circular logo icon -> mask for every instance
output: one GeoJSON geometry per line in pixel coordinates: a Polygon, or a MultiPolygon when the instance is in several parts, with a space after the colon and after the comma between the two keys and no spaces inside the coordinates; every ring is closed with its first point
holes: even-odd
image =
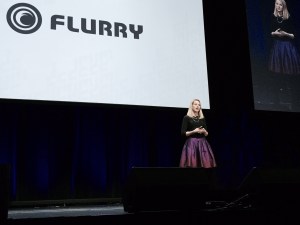
{"type": "Polygon", "coordinates": [[[42,18],[40,12],[33,6],[29,4],[25,3],[18,3],[9,8],[9,9],[7,13],[7,21],[10,27],[17,32],[24,34],[28,34],[33,33],[39,29],[41,25],[42,21],[42,18]]]}

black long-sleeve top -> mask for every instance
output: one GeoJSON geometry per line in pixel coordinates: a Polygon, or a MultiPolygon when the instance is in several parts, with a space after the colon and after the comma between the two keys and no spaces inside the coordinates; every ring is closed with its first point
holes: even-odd
{"type": "Polygon", "coordinates": [[[203,134],[198,134],[200,133],[193,134],[187,137],[186,136],[186,132],[188,131],[192,131],[197,128],[202,126],[204,128],[207,130],[207,128],[205,118],[199,119],[187,116],[186,114],[183,118],[182,123],[181,131],[181,135],[185,136],[186,138],[195,137],[197,138],[204,137],[206,136],[203,134]]]}
{"type": "MultiPolygon", "coordinates": [[[[279,28],[284,31],[288,33],[294,34],[294,36],[296,36],[295,32],[295,28],[293,26],[291,16],[286,20],[281,19],[283,18],[277,17],[272,14],[271,20],[271,24],[270,29],[271,27],[271,32],[275,32],[275,30],[279,29],[279,28]]],[[[290,38],[286,37],[281,38],[274,36],[276,37],[272,37],[276,39],[287,40],[291,40],[290,38]]]]}

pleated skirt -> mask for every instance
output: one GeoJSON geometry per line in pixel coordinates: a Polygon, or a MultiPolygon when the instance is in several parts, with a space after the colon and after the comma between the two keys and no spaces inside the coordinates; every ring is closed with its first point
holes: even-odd
{"type": "Polygon", "coordinates": [[[212,168],[217,166],[215,158],[212,149],[210,145],[205,137],[201,138],[188,138],[185,143],[182,150],[180,161],[180,167],[184,167],[203,168],[212,168]]]}
{"type": "Polygon", "coordinates": [[[271,50],[268,65],[269,70],[275,73],[288,74],[300,74],[300,57],[299,53],[294,45],[291,41],[283,40],[274,40],[274,44],[272,49],[271,50]]]}

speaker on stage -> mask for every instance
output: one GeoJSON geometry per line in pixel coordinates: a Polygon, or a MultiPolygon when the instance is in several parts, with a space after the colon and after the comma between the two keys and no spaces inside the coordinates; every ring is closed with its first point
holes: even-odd
{"type": "Polygon", "coordinates": [[[291,210],[299,208],[300,198],[300,169],[290,168],[253,168],[241,184],[238,191],[242,194],[249,194],[252,206],[256,208],[266,209],[291,210]]]}
{"type": "Polygon", "coordinates": [[[4,164],[0,164],[0,224],[5,224],[7,220],[8,215],[9,197],[9,176],[10,170],[8,165],[4,164]]]}
{"type": "Polygon", "coordinates": [[[214,169],[192,168],[146,168],[136,167],[131,170],[126,183],[123,195],[123,200],[124,210],[127,212],[154,211],[169,210],[175,210],[198,209],[204,208],[206,201],[210,199],[215,187],[214,169]]]}

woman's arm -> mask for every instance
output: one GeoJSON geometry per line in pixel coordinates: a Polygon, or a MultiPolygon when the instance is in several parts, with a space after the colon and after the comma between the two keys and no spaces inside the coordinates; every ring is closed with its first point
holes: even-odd
{"type": "Polygon", "coordinates": [[[187,137],[193,134],[200,133],[198,134],[204,133],[204,130],[206,129],[202,128],[195,128],[194,130],[190,131],[186,131],[185,134],[187,137]]]}
{"type": "Polygon", "coordinates": [[[291,39],[294,39],[295,35],[294,37],[294,34],[283,31],[280,31],[280,32],[282,36],[283,37],[287,37],[291,39]]]}
{"type": "Polygon", "coordinates": [[[274,38],[274,36],[282,38],[283,37],[287,37],[291,39],[295,39],[293,38],[295,37],[294,34],[286,32],[280,29],[275,30],[277,31],[271,32],[272,37],[273,36],[274,38]]]}

